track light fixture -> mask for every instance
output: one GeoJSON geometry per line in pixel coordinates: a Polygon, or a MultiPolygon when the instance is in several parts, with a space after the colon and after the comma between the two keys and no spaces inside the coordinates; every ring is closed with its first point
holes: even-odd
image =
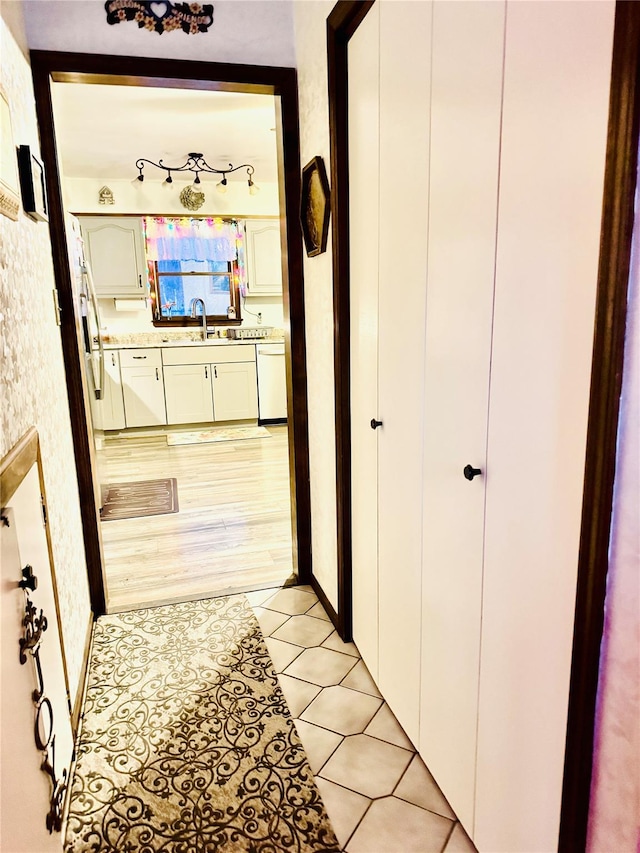
{"type": "Polygon", "coordinates": [[[227,168],[219,169],[212,167],[205,161],[202,153],[188,153],[186,162],[181,166],[166,166],[162,160],[155,162],[145,158],[141,158],[136,161],[136,167],[139,173],[134,179],[133,184],[137,181],[143,183],[145,176],[143,171],[146,163],[169,173],[163,183],[170,186],[173,182],[172,173],[190,172],[194,175],[193,184],[196,188],[201,182],[200,173],[207,173],[223,176],[216,186],[219,193],[227,193],[227,175],[244,168],[249,179],[247,180],[250,195],[256,195],[260,188],[253,182],[254,168],[251,164],[243,164],[235,167],[230,163],[227,168]]]}

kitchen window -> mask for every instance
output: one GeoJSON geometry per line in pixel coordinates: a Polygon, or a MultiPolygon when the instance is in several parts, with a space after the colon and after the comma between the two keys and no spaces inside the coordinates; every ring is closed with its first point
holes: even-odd
{"type": "Polygon", "coordinates": [[[146,217],[145,222],[145,237],[152,302],[153,322],[155,326],[201,326],[202,305],[193,300],[203,300],[208,324],[237,325],[241,319],[240,285],[243,262],[243,232],[236,221],[219,218],[159,217],[146,217]],[[192,316],[192,307],[195,303],[197,316],[192,316]]]}
{"type": "Polygon", "coordinates": [[[240,322],[239,277],[237,263],[221,261],[166,260],[149,262],[154,326],[172,325],[176,326],[201,325],[201,306],[196,307],[198,316],[194,319],[191,315],[192,300],[198,298],[204,300],[208,322],[212,324],[220,323],[228,325],[240,322]]]}

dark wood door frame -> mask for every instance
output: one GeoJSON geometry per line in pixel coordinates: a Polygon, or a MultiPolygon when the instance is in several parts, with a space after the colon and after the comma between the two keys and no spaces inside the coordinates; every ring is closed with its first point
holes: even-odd
{"type": "Polygon", "coordinates": [[[637,172],[638,137],[640,122],[640,4],[625,1],[616,3],[616,9],[605,177],[586,457],[585,476],[569,703],[559,849],[563,853],[578,853],[586,848],[600,654],[603,626],[615,470],[619,407],[622,382],[629,274],[637,172]]]}
{"type": "Polygon", "coordinates": [[[330,137],[333,280],[335,405],[338,603],[337,622],[338,631],[345,641],[352,639],[352,542],[350,376],[350,294],[349,190],[348,111],[348,42],[372,6],[375,0],[340,0],[333,8],[327,20],[327,48],[330,137]]]}
{"type": "MultiPolygon", "coordinates": [[[[622,378],[627,298],[640,117],[640,4],[617,1],[610,106],[596,310],[581,533],[559,847],[561,853],[579,853],[586,844],[600,650],[603,629],[619,406],[622,378]]],[[[338,590],[340,630],[345,639],[351,639],[352,571],[350,395],[349,228],[347,61],[347,43],[373,3],[342,1],[335,5],[327,21],[332,201],[337,518],[338,548],[338,590]]]]}
{"type": "Polygon", "coordinates": [[[287,248],[283,255],[283,293],[289,430],[290,482],[294,562],[300,583],[308,583],[312,576],[305,331],[301,230],[299,220],[300,166],[297,76],[295,69],[288,68],[185,61],[106,55],[31,51],[31,62],[42,155],[45,164],[53,261],[62,319],[61,335],[66,374],[91,602],[95,617],[106,612],[98,510],[94,496],[92,428],[87,396],[82,351],[79,341],[79,320],[74,302],[58,165],[51,91],[51,81],[236,91],[279,96],[281,108],[278,117],[280,214],[287,248]]]}

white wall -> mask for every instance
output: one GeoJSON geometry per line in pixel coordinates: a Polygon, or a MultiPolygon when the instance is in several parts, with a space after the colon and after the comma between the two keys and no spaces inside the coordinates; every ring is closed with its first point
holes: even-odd
{"type": "MultiPolygon", "coordinates": [[[[108,25],[103,0],[23,0],[28,44],[31,49],[152,57],[276,66],[293,66],[292,0],[214,0],[214,23],[206,34],[187,35],[180,31],[159,34],[138,28],[135,22],[124,22],[114,25],[108,25]]],[[[15,4],[18,0],[3,0],[3,6],[15,4]]]]}
{"type": "MultiPolygon", "coordinates": [[[[21,212],[17,222],[0,215],[0,368],[0,457],[4,456],[33,424],[40,436],[61,616],[72,700],[78,687],[90,614],[88,587],[60,333],[55,321],[52,292],[54,287],[49,231],[46,223],[36,223],[21,212]]],[[[0,20],[1,83],[9,99],[15,144],[29,144],[37,155],[39,148],[30,67],[4,22],[0,20]]]]}
{"type": "MultiPolygon", "coordinates": [[[[330,235],[325,254],[304,260],[310,470],[313,572],[333,606],[337,608],[337,563],[335,430],[333,330],[332,244],[330,235]]],[[[326,19],[334,5],[333,0],[307,0],[294,3],[296,51],[298,74],[302,166],[317,155],[322,156],[328,173],[330,164],[326,50],[326,19]]]]}
{"type": "Polygon", "coordinates": [[[279,199],[277,182],[259,183],[260,191],[254,196],[249,194],[246,180],[239,181],[229,180],[227,194],[221,194],[215,190],[215,179],[202,178],[201,190],[205,195],[204,205],[196,212],[191,212],[184,208],[179,199],[180,192],[190,181],[176,182],[169,189],[163,186],[162,175],[146,176],[144,182],[135,181],[135,185],[129,180],[78,178],[65,177],[63,186],[65,205],[68,211],[75,214],[122,214],[200,216],[231,216],[239,218],[247,218],[267,216],[279,217],[279,199]],[[99,203],[99,190],[106,184],[114,194],[114,205],[103,205],[99,203]]]}

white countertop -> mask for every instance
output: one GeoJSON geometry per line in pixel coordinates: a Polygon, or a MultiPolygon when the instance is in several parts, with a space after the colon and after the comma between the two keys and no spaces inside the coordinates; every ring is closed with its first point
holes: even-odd
{"type": "Polygon", "coordinates": [[[282,344],[284,339],[273,338],[261,339],[244,339],[240,340],[223,338],[209,338],[206,342],[202,340],[194,340],[190,339],[182,340],[160,340],[152,342],[136,343],[117,343],[109,341],[104,343],[104,350],[113,350],[153,348],[194,347],[249,345],[282,344]]]}

